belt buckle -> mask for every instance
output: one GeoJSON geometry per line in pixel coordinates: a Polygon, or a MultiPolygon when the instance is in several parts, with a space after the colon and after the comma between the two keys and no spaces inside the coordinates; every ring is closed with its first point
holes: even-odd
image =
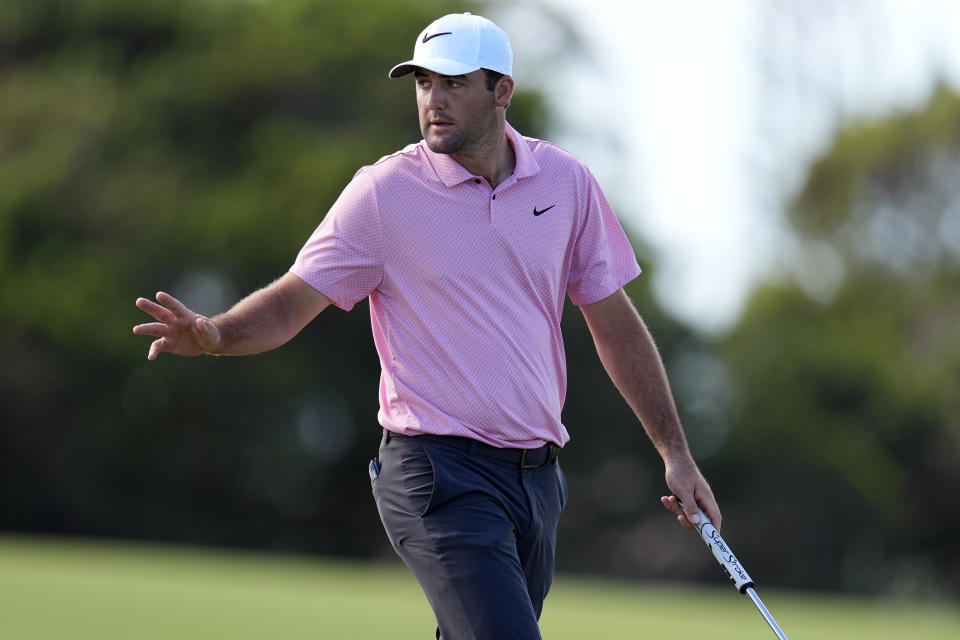
{"type": "Polygon", "coordinates": [[[529,449],[523,449],[522,451],[519,465],[521,469],[534,469],[539,468],[543,464],[528,464],[526,460],[529,449]]]}

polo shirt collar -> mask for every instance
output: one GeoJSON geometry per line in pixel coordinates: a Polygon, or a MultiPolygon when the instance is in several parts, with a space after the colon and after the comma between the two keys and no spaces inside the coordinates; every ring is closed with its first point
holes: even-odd
{"type": "MultiPolygon", "coordinates": [[[[424,140],[420,142],[437,176],[445,186],[452,187],[466,181],[474,179],[473,175],[448,154],[442,154],[431,151],[424,140]]],[[[516,162],[512,178],[520,179],[536,175],[541,170],[531,151],[528,143],[510,124],[506,122],[506,134],[515,154],[516,162]]]]}

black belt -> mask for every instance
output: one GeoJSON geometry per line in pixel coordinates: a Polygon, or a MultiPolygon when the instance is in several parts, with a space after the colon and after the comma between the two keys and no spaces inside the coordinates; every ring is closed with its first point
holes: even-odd
{"type": "Polygon", "coordinates": [[[518,466],[523,469],[534,469],[544,466],[556,459],[561,451],[561,447],[553,443],[548,443],[538,448],[533,449],[501,448],[492,446],[469,438],[457,436],[445,436],[430,434],[421,434],[414,436],[409,436],[384,429],[388,443],[390,438],[422,438],[442,443],[464,451],[474,452],[478,455],[486,458],[509,463],[518,466]]]}

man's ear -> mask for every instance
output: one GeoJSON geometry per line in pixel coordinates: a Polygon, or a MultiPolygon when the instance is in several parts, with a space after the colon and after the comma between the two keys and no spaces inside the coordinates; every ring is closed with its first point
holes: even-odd
{"type": "Polygon", "coordinates": [[[504,108],[508,106],[512,98],[514,90],[514,81],[512,77],[504,75],[497,82],[494,88],[494,94],[496,106],[504,108]]]}

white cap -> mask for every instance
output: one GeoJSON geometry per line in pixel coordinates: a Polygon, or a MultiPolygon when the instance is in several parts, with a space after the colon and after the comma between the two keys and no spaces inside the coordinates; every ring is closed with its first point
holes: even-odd
{"type": "Polygon", "coordinates": [[[509,40],[505,32],[489,19],[467,13],[446,15],[433,22],[418,37],[415,46],[413,59],[395,66],[389,71],[389,77],[396,78],[407,74],[419,67],[447,76],[463,75],[483,68],[512,76],[513,55],[509,40]]]}

